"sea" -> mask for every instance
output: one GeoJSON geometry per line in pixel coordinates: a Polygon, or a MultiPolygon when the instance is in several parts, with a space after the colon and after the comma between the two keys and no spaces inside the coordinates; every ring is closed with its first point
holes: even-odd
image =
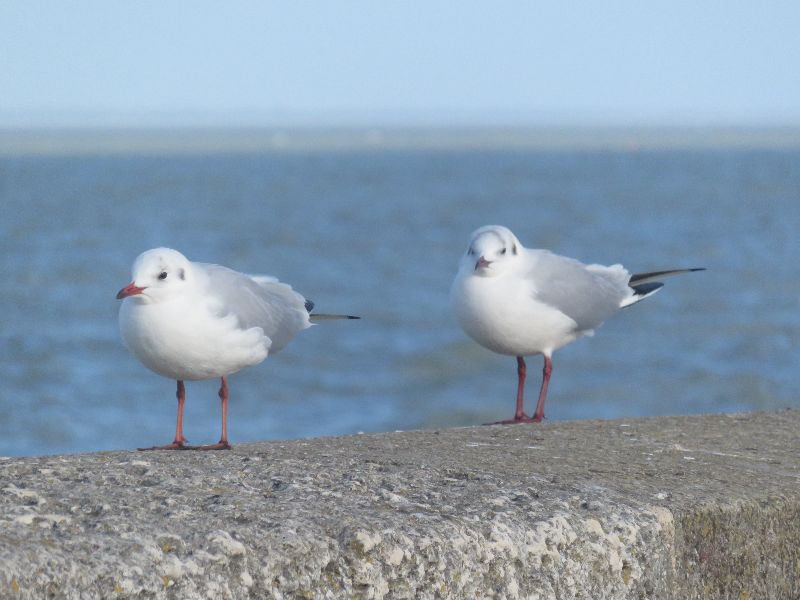
{"type": "MultiPolygon", "coordinates": [[[[19,456],[125,449],[171,442],[175,423],[175,383],[145,369],[125,348],[119,335],[117,291],[131,281],[131,265],[140,252],[160,245],[178,249],[192,260],[217,263],[248,273],[274,275],[314,301],[319,312],[358,314],[359,321],[324,322],[300,333],[288,347],[261,364],[230,376],[229,432],[232,443],[388,431],[471,426],[512,417],[516,387],[516,360],[482,349],[460,330],[449,307],[449,288],[472,231],[485,224],[507,225],[527,247],[544,248],[590,263],[623,264],[632,272],[702,266],[708,270],[668,279],[660,293],[612,317],[594,334],[557,351],[545,415],[551,421],[770,410],[800,407],[800,140],[797,130],[577,130],[496,128],[443,131],[433,127],[414,130],[111,130],[5,131],[0,134],[0,456],[19,456]]],[[[220,435],[218,381],[187,382],[185,432],[191,443],[214,443],[220,435]]],[[[528,359],[528,409],[533,408],[540,381],[541,356],[528,359]]]]}

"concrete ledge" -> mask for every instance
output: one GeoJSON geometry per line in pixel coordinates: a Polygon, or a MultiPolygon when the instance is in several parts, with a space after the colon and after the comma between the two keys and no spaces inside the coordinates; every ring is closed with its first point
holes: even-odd
{"type": "Polygon", "coordinates": [[[240,445],[230,452],[122,452],[0,460],[0,598],[14,598],[730,598],[800,598],[800,410],[774,413],[484,427],[240,445]]]}

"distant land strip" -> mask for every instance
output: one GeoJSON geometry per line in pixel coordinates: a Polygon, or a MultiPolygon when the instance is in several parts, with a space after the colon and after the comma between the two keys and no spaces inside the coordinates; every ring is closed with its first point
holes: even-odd
{"type": "Polygon", "coordinates": [[[470,127],[390,127],[346,127],[166,128],[122,128],[0,129],[0,156],[46,156],[138,154],[151,155],[281,152],[430,150],[453,151],[463,150],[620,151],[727,149],[800,149],[800,126],[774,127],[589,127],[516,127],[512,126],[470,127]]]}

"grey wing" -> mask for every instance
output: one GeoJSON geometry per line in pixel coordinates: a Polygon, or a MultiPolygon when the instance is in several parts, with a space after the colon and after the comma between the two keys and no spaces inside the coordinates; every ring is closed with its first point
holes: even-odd
{"type": "Polygon", "coordinates": [[[532,250],[533,263],[530,274],[534,287],[534,298],[559,310],[576,322],[578,330],[587,331],[597,327],[620,308],[622,301],[633,293],[628,286],[629,274],[621,265],[606,266],[598,265],[586,265],[574,259],[557,255],[543,250],[532,250]]]}
{"type": "Polygon", "coordinates": [[[219,302],[221,312],[234,315],[242,328],[260,327],[272,342],[270,350],[273,354],[281,349],[300,331],[310,326],[309,317],[304,297],[292,289],[289,285],[279,282],[276,278],[265,276],[251,276],[217,265],[203,264],[202,266],[208,276],[208,290],[219,302]]]}

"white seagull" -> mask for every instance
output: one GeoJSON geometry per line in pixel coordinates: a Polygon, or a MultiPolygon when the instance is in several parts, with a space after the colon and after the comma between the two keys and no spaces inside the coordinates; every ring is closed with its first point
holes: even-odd
{"type": "Polygon", "coordinates": [[[662,277],[705,269],[699,268],[675,269],[631,275],[622,265],[605,266],[596,264],[586,265],[574,259],[558,255],[546,250],[525,248],[508,228],[491,224],[473,231],[470,243],[451,288],[451,304],[460,325],[468,335],[481,345],[495,352],[517,357],[518,385],[514,418],[499,423],[540,422],[544,417],[544,406],[552,368],[551,358],[554,351],[585,335],[593,335],[595,329],[617,311],[650,296],[664,285],[655,280],[662,277]],[[537,406],[532,418],[526,415],[523,408],[526,367],[524,357],[538,354],[544,355],[543,377],[537,406]]]}
{"type": "Polygon", "coordinates": [[[298,332],[309,327],[317,320],[342,318],[356,319],[352,316],[310,314],[314,304],[274,277],[246,275],[222,266],[191,262],[178,251],[167,248],[154,248],[139,255],[132,267],[132,282],[118,292],[117,299],[124,299],[119,312],[119,326],[125,345],[145,366],[162,376],[177,380],[177,421],[175,439],[171,444],[147,449],[229,449],[227,430],[228,387],[226,377],[244,368],[258,364],[287,345],[298,332]],[[221,377],[222,434],[218,444],[188,447],[182,425],[185,395],[184,381],[207,379],[221,377]]]}

